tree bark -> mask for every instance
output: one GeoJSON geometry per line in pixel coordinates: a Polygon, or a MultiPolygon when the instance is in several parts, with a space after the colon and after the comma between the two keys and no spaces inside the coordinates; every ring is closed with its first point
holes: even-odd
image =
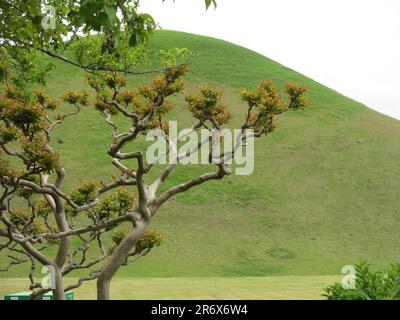
{"type": "Polygon", "coordinates": [[[65,300],[65,295],[64,291],[63,278],[62,274],[59,268],[57,267],[55,267],[55,289],[51,290],[53,291],[53,299],[56,300],[65,300]]]}
{"type": "MultiPolygon", "coordinates": [[[[67,236],[61,239],[56,258],[55,259],[55,289],[53,289],[53,298],[56,300],[65,300],[64,288],[63,281],[62,269],[66,260],[68,253],[70,241],[70,237],[67,236]]],[[[55,197],[55,201],[56,207],[55,214],[56,222],[61,233],[62,232],[67,232],[70,230],[69,225],[67,221],[65,213],[64,204],[60,197],[55,197]]]]}
{"type": "Polygon", "coordinates": [[[129,253],[139,240],[143,236],[147,230],[149,222],[142,220],[137,222],[135,227],[121,242],[114,251],[110,258],[110,260],[101,273],[97,280],[97,300],[110,300],[110,290],[111,280],[121,266],[125,261],[129,253]]]}

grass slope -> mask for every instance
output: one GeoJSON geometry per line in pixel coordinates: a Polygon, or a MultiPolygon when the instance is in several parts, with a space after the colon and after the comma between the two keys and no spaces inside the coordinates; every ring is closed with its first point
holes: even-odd
{"type": "MultiPolygon", "coordinates": [[[[230,105],[239,123],[245,110],[237,93],[241,87],[254,88],[262,79],[271,79],[281,86],[287,80],[308,85],[313,105],[309,111],[286,114],[280,118],[278,129],[272,136],[256,141],[255,173],[247,177],[232,176],[221,182],[212,182],[178,197],[161,210],[152,225],[164,234],[165,242],[149,256],[119,273],[123,277],[246,277],[280,275],[323,275],[340,274],[341,266],[365,260],[381,265],[400,260],[399,242],[400,218],[400,122],[376,112],[277,63],[244,48],[216,39],[169,31],[160,31],[155,35],[152,46],[156,49],[176,47],[185,47],[200,54],[194,61],[187,81],[190,88],[198,83],[212,83],[225,90],[224,101],[230,105]]],[[[113,173],[106,152],[110,141],[108,128],[93,110],[86,110],[78,118],[72,119],[57,131],[57,138],[63,140],[63,144],[55,144],[55,148],[61,152],[67,169],[69,186],[90,178],[108,179],[113,173]]],[[[82,73],[72,67],[61,65],[50,85],[52,94],[58,96],[66,89],[77,89],[83,86],[82,73]]],[[[198,173],[205,168],[187,167],[171,176],[173,184],[198,173]]],[[[191,124],[187,113],[182,105],[175,112],[175,117],[185,124],[191,124]]],[[[21,277],[26,275],[24,268],[19,267],[0,277],[21,277]]],[[[132,84],[140,82],[133,78],[132,84]]]]}

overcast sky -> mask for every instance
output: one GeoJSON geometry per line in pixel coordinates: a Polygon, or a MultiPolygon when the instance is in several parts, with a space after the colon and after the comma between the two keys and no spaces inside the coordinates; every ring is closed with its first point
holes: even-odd
{"type": "Polygon", "coordinates": [[[218,6],[217,10],[211,9],[205,12],[204,0],[168,0],[164,3],[160,0],[144,0],[142,6],[142,11],[151,13],[164,29],[176,30],[211,36],[229,41],[247,47],[302,73],[387,115],[400,119],[400,0],[217,0],[218,6]]]}

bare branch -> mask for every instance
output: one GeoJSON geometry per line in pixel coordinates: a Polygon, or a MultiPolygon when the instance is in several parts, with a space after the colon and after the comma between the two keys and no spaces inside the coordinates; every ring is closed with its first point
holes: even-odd
{"type": "Polygon", "coordinates": [[[151,211],[153,216],[159,207],[161,206],[172,197],[180,193],[182,193],[194,187],[202,184],[208,181],[213,180],[219,180],[223,178],[227,175],[230,175],[230,173],[225,167],[225,165],[222,164],[218,165],[218,171],[214,173],[206,173],[201,176],[176,186],[172,188],[165,192],[157,198],[154,201],[151,205],[151,211]]]}
{"type": "Polygon", "coordinates": [[[82,69],[87,72],[91,73],[101,71],[115,72],[122,73],[130,75],[140,75],[155,74],[163,71],[169,68],[162,68],[153,70],[143,71],[134,71],[127,69],[117,69],[109,67],[95,66],[83,65],[62,55],[56,53],[46,48],[39,48],[38,50],[44,53],[49,56],[57,59],[61,61],[74,66],[82,69]]]}

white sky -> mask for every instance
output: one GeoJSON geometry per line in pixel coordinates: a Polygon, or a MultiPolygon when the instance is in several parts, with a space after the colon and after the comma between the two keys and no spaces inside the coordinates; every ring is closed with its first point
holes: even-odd
{"type": "Polygon", "coordinates": [[[163,29],[176,30],[211,36],[232,42],[254,50],[328,86],[385,114],[400,119],[400,32],[400,0],[218,0],[218,8],[205,12],[204,0],[168,0],[164,3],[160,0],[142,0],[142,12],[151,13],[163,29]]]}

